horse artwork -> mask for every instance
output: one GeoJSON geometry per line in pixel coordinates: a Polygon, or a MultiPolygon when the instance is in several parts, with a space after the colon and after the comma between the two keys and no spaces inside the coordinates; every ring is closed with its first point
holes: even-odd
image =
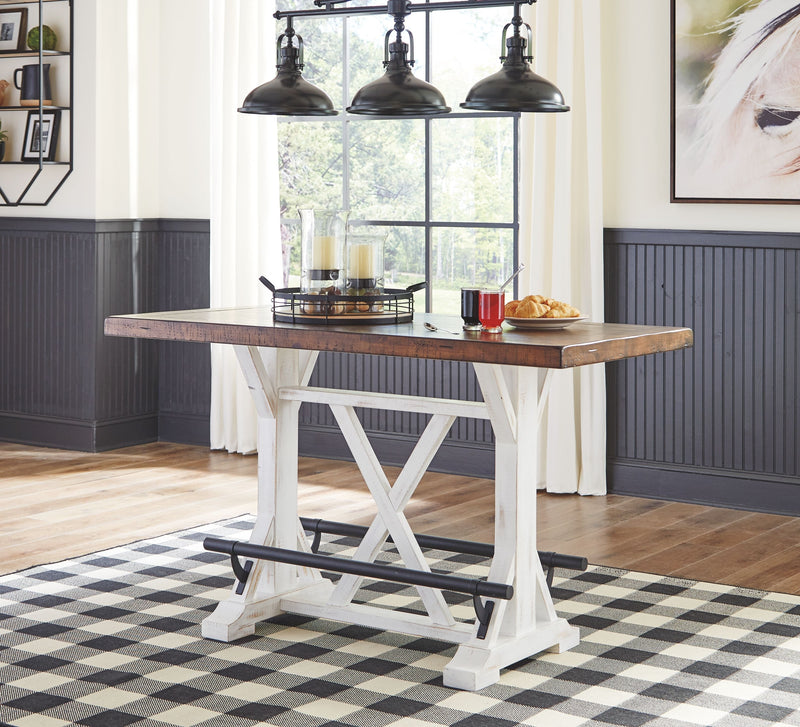
{"type": "Polygon", "coordinates": [[[800,3],[795,0],[672,0],[672,201],[791,203],[800,202],[800,3]]]}

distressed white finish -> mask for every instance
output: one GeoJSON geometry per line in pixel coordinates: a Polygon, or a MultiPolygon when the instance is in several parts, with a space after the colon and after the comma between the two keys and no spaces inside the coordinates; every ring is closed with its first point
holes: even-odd
{"type": "Polygon", "coordinates": [[[473,691],[498,681],[501,668],[542,651],[567,649],[578,643],[578,630],[555,614],[536,549],[536,435],[553,371],[493,364],[474,364],[485,403],[314,388],[307,386],[317,355],[285,349],[261,349],[239,346],[235,350],[258,411],[258,514],[250,542],[308,551],[308,542],[299,524],[297,509],[297,414],[301,401],[329,404],[377,506],[378,514],[353,556],[356,560],[373,561],[390,535],[406,567],[426,571],[430,569],[403,513],[418,484],[458,415],[491,420],[495,436],[495,552],[488,580],[514,585],[514,598],[497,601],[485,639],[477,638],[478,626],[456,622],[439,589],[416,587],[428,613],[424,616],[351,603],[362,578],[344,574],[335,588],[314,569],[257,560],[241,596],[233,592],[203,623],[203,636],[226,642],[253,633],[256,622],[285,611],[367,625],[460,644],[455,656],[443,671],[445,685],[473,691]],[[356,415],[355,407],[383,408],[428,413],[430,421],[394,484],[390,484],[356,415]]]}
{"type": "Polygon", "coordinates": [[[564,650],[578,644],[578,630],[556,615],[538,556],[536,545],[536,487],[533,475],[536,471],[536,437],[544,401],[553,372],[524,367],[503,367],[487,364],[473,364],[484,397],[490,410],[495,437],[495,552],[488,579],[494,582],[512,583],[515,596],[509,601],[498,600],[486,638],[482,640],[476,638],[461,646],[444,671],[444,685],[471,690],[482,689],[498,680],[500,668],[547,649],[564,650]]]}
{"type": "Polygon", "coordinates": [[[313,397],[313,401],[330,405],[342,405],[354,407],[395,410],[399,410],[416,413],[431,414],[447,412],[455,416],[484,419],[491,418],[485,403],[425,397],[414,397],[392,394],[385,394],[357,391],[302,387],[284,387],[279,394],[282,399],[298,401],[307,401],[309,396],[313,397]]]}

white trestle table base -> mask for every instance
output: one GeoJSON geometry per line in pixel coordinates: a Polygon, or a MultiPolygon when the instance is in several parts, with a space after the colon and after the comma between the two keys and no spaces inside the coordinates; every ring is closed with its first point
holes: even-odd
{"type": "MultiPolygon", "coordinates": [[[[495,436],[495,539],[489,581],[514,586],[511,600],[497,599],[484,638],[478,638],[479,623],[456,622],[440,589],[416,586],[427,614],[411,614],[352,602],[363,578],[344,573],[335,585],[313,568],[255,559],[246,583],[236,582],[230,594],[202,623],[202,635],[225,643],[253,634],[257,623],[285,612],[346,622],[446,641],[460,645],[442,673],[445,686],[474,691],[497,682],[502,668],[543,651],[563,651],[579,644],[579,631],[556,614],[536,548],[536,440],[552,377],[561,374],[557,369],[691,345],[691,330],[603,324],[576,324],[577,336],[563,330],[560,335],[512,331],[499,337],[464,334],[460,343],[424,329],[419,322],[355,330],[346,348],[348,328],[282,325],[265,318],[264,308],[221,311],[189,311],[112,317],[106,320],[106,332],[113,335],[232,343],[258,414],[258,512],[249,543],[305,552],[312,552],[298,515],[298,413],[301,402],[324,403],[331,409],[377,507],[377,514],[352,559],[372,563],[390,536],[405,568],[429,572],[429,566],[403,511],[457,416],[490,420],[495,436]],[[475,402],[308,387],[319,350],[347,350],[363,353],[389,353],[388,344],[402,356],[414,352],[421,357],[471,361],[485,401],[475,402]],[[358,407],[419,412],[431,415],[427,426],[393,485],[389,482],[355,413],[358,407]]],[[[455,321],[427,315],[422,318],[452,329],[455,321]]]]}

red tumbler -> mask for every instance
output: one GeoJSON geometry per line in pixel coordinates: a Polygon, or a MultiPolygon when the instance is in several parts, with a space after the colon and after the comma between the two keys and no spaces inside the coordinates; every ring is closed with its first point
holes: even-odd
{"type": "Polygon", "coordinates": [[[504,319],[504,291],[499,289],[492,289],[488,290],[481,290],[479,294],[479,316],[483,332],[494,333],[499,333],[503,331],[501,325],[504,319]]]}

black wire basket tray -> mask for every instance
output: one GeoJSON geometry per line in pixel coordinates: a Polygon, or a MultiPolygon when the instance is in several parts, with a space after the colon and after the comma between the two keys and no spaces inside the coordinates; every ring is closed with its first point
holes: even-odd
{"type": "Polygon", "coordinates": [[[259,280],[273,292],[273,320],[280,322],[323,325],[371,325],[405,323],[412,321],[414,312],[414,293],[426,288],[426,282],[417,283],[404,289],[386,288],[382,294],[356,295],[320,294],[302,293],[299,288],[275,288],[271,282],[262,276],[259,280]]]}

